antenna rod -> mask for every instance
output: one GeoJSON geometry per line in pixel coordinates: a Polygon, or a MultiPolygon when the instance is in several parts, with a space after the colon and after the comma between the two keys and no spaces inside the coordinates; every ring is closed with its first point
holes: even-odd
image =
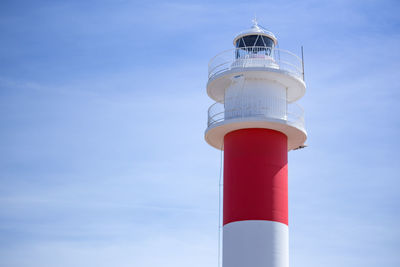
{"type": "Polygon", "coordinates": [[[301,46],[301,50],[302,62],[302,70],[303,74],[302,72],[303,78],[303,82],[304,80],[304,76],[305,78],[304,71],[304,59],[303,46],[301,46]]]}

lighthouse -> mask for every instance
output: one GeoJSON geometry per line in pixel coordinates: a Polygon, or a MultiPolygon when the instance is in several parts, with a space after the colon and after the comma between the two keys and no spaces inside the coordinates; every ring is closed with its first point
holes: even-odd
{"type": "Polygon", "coordinates": [[[305,95],[304,71],[302,59],[293,53],[277,48],[278,41],[275,35],[261,26],[254,20],[251,28],[240,33],[233,40],[234,48],[216,55],[209,61],[208,72],[207,95],[216,102],[208,110],[208,121],[205,137],[206,142],[214,148],[224,151],[223,202],[223,218],[222,267],[289,267],[288,180],[288,151],[304,147],[307,136],[304,124],[303,109],[295,102],[305,95]]]}

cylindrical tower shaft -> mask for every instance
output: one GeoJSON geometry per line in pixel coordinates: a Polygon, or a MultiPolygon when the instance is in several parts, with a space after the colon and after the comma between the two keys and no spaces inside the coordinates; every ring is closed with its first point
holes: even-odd
{"type": "Polygon", "coordinates": [[[223,246],[223,267],[241,267],[245,266],[258,267],[288,267],[288,191],[287,136],[280,132],[268,129],[254,128],[237,130],[229,133],[224,137],[224,163],[223,246]]]}
{"type": "Polygon", "coordinates": [[[306,87],[303,77],[302,59],[290,52],[276,48],[277,42],[275,35],[259,25],[255,20],[252,28],[240,33],[234,40],[235,49],[220,53],[209,62],[209,73],[207,85],[207,93],[216,102],[208,109],[208,121],[205,139],[213,147],[224,150],[223,238],[223,267],[289,267],[288,216],[288,151],[304,147],[307,136],[304,124],[303,109],[295,102],[305,95],[306,87]]]}

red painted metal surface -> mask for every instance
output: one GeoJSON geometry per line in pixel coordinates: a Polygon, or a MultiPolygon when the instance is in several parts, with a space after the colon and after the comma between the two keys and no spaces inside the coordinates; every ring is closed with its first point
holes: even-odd
{"type": "Polygon", "coordinates": [[[224,139],[224,174],[223,221],[224,225],[231,222],[247,220],[267,220],[279,222],[288,225],[288,179],[287,150],[287,136],[277,131],[266,129],[241,129],[227,134],[224,139]]]}

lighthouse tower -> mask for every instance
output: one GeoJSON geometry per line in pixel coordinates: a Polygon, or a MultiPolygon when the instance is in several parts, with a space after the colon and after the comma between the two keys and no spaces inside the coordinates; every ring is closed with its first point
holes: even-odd
{"type": "Polygon", "coordinates": [[[224,151],[223,219],[223,267],[289,267],[288,239],[288,151],[303,147],[307,136],[304,126],[303,109],[295,103],[305,94],[304,74],[302,60],[293,53],[276,48],[277,42],[275,35],[262,27],[254,20],[253,26],[237,35],[233,40],[234,48],[220,53],[210,60],[208,73],[207,94],[216,102],[208,109],[208,126],[205,132],[205,139],[211,146],[224,151]]]}

